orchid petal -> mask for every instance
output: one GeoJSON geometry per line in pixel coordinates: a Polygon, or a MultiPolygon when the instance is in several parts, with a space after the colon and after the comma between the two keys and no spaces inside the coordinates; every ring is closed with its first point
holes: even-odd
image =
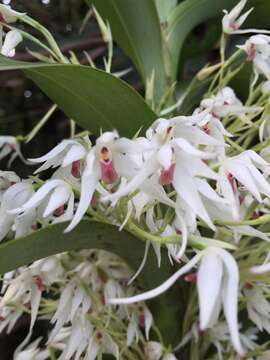
{"type": "Polygon", "coordinates": [[[226,275],[224,280],[223,295],[223,304],[224,312],[228,325],[230,333],[232,343],[235,349],[242,357],[245,353],[240,340],[240,335],[239,333],[237,316],[238,312],[238,298],[239,276],[239,272],[237,264],[235,260],[231,254],[224,250],[220,248],[216,248],[216,252],[221,258],[226,269],[226,275]]]}
{"type": "Polygon", "coordinates": [[[179,278],[180,277],[192,269],[200,260],[203,254],[203,252],[196,254],[186,265],[185,265],[175,273],[161,285],[154,289],[138,295],[132,297],[122,298],[112,298],[107,301],[111,304],[131,304],[136,302],[143,301],[154,298],[154,297],[158,296],[168,290],[179,278]]]}
{"type": "Polygon", "coordinates": [[[38,206],[41,202],[52,190],[58,186],[65,184],[62,180],[50,180],[41,187],[24,205],[15,209],[11,210],[10,209],[10,213],[15,214],[26,211],[30,209],[38,206]]]}
{"type": "Polygon", "coordinates": [[[150,244],[150,243],[148,240],[145,245],[145,249],[142,261],[139,267],[135,273],[128,282],[127,284],[128,286],[132,283],[134,282],[134,281],[140,274],[143,269],[146,262],[149,250],[150,244]]]}
{"type": "Polygon", "coordinates": [[[67,186],[66,185],[62,185],[57,187],[53,190],[51,195],[47,206],[43,214],[44,219],[45,218],[51,214],[57,209],[68,201],[69,198],[71,193],[71,189],[67,186]]]}
{"type": "Polygon", "coordinates": [[[157,154],[157,159],[164,169],[168,169],[171,166],[172,162],[172,156],[173,152],[172,148],[170,144],[166,144],[161,147],[157,154]]]}
{"type": "Polygon", "coordinates": [[[186,174],[183,174],[181,170],[176,167],[175,176],[173,184],[178,194],[192,209],[192,210],[208,224],[210,228],[214,229],[215,227],[212,222],[205,208],[198,192],[196,188],[196,184],[192,178],[186,174]]]}
{"type": "Polygon", "coordinates": [[[250,270],[251,273],[258,274],[263,274],[270,271],[270,262],[257,266],[253,266],[250,270]]]}
{"type": "Polygon", "coordinates": [[[191,155],[199,157],[203,159],[208,159],[212,158],[216,156],[217,155],[213,153],[209,153],[201,151],[192,146],[188,141],[183,138],[178,138],[173,141],[173,143],[174,143],[182,150],[186,152],[191,155]]]}
{"type": "Polygon", "coordinates": [[[71,146],[63,160],[62,165],[62,167],[68,166],[69,165],[76,161],[83,159],[86,154],[86,151],[82,145],[77,144],[71,146]]]}
{"type": "Polygon", "coordinates": [[[199,296],[200,314],[200,327],[202,331],[209,327],[213,312],[221,292],[221,286],[223,271],[222,262],[219,256],[213,251],[209,249],[202,258],[198,273],[197,282],[198,292],[199,296]]]}
{"type": "Polygon", "coordinates": [[[98,171],[94,169],[92,173],[90,175],[83,173],[82,177],[81,188],[81,195],[78,207],[76,212],[71,222],[67,228],[65,229],[65,233],[69,232],[70,231],[80,222],[87,210],[90,205],[92,197],[95,191],[98,181],[98,171]]]}

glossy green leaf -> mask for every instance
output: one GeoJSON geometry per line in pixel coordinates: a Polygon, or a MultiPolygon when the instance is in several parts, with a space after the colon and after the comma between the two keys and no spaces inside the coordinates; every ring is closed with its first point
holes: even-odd
{"type": "Polygon", "coordinates": [[[36,64],[19,62],[0,57],[0,70],[22,69],[30,79],[32,79],[45,94],[64,111],[66,115],[76,121],[78,125],[94,133],[99,134],[101,128],[107,130],[117,129],[121,135],[128,136],[132,136],[137,132],[139,128],[150,125],[156,116],[137,92],[125,82],[103,71],[94,69],[87,66],[75,65],[60,65],[36,64]]]}
{"type": "Polygon", "coordinates": [[[150,78],[153,70],[155,73],[155,81],[156,99],[160,99],[164,92],[166,85],[166,80],[163,56],[161,30],[157,11],[154,0],[87,0],[88,5],[93,4],[101,15],[104,20],[108,20],[112,29],[113,37],[119,44],[122,49],[131,57],[145,84],[150,78]]]}
{"type": "Polygon", "coordinates": [[[187,36],[193,28],[202,22],[214,17],[222,16],[222,9],[230,9],[239,1],[235,0],[185,0],[178,5],[169,17],[168,22],[167,35],[172,63],[171,72],[172,78],[176,79],[177,68],[181,50],[184,42],[187,36]]]}
{"type": "MultiPolygon", "coordinates": [[[[137,270],[141,262],[144,252],[144,242],[124,231],[120,231],[114,226],[94,222],[87,220],[83,220],[74,231],[66,234],[62,233],[67,224],[51,225],[43,229],[37,231],[25,237],[7,242],[0,245],[0,274],[7,272],[42,258],[62,252],[75,250],[95,248],[109,251],[118,255],[126,261],[132,269],[137,270]]],[[[179,288],[175,287],[164,295],[150,302],[151,309],[154,314],[156,322],[162,333],[167,343],[171,342],[175,343],[180,334],[180,309],[179,288]]],[[[148,260],[140,277],[141,285],[145,290],[150,289],[158,285],[166,279],[172,273],[173,269],[169,262],[168,258],[165,253],[162,259],[162,266],[158,269],[157,261],[153,252],[150,252],[148,260]]]]}

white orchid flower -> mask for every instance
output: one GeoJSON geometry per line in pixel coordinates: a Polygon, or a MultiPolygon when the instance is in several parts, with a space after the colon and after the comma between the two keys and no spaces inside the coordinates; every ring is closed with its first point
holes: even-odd
{"type": "MultiPolygon", "coordinates": [[[[213,116],[217,118],[221,118],[228,115],[233,115],[238,117],[245,123],[251,123],[246,114],[256,113],[262,110],[262,108],[253,106],[244,106],[240,100],[237,97],[233,89],[229,87],[224,87],[226,88],[221,89],[217,94],[209,98],[202,100],[200,104],[201,108],[208,110],[213,116]]],[[[226,136],[230,136],[230,134],[225,133],[226,136]]],[[[213,134],[210,132],[211,136],[213,134]]]]}
{"type": "Polygon", "coordinates": [[[115,132],[105,132],[96,140],[96,144],[87,154],[85,167],[82,174],[81,181],[81,194],[78,207],[72,221],[66,230],[67,232],[73,229],[80,221],[90,205],[94,193],[97,188],[99,181],[103,181],[106,185],[116,184],[121,177],[129,178],[134,175],[136,166],[129,155],[130,154],[137,154],[140,150],[137,143],[125,138],[119,138],[118,134],[115,132]]]}
{"type": "Polygon", "coordinates": [[[54,326],[49,338],[49,343],[53,341],[55,337],[63,326],[70,321],[72,322],[79,313],[86,314],[91,306],[91,299],[84,289],[80,286],[75,283],[76,282],[71,282],[63,289],[60,298],[57,310],[51,320],[51,322],[54,326]]]}
{"type": "Polygon", "coordinates": [[[239,3],[228,12],[227,10],[222,10],[225,14],[222,20],[222,24],[223,32],[230,35],[233,34],[254,33],[267,33],[270,31],[258,29],[246,29],[240,30],[240,28],[245,21],[249,15],[253,10],[253,8],[250,9],[240,16],[241,13],[245,6],[247,2],[247,0],[240,0],[239,3]]]}
{"type": "MultiPolygon", "coordinates": [[[[223,32],[227,34],[234,34],[241,33],[243,30],[240,30],[239,29],[253,9],[253,8],[249,9],[247,12],[240,16],[240,14],[245,6],[247,1],[248,0],[242,0],[229,12],[226,10],[222,10],[225,14],[222,20],[222,22],[223,32]]],[[[243,32],[247,32],[247,30],[244,30],[245,31],[243,32]]]]}
{"type": "Polygon", "coordinates": [[[20,178],[19,177],[15,172],[11,171],[1,171],[0,169],[0,191],[5,190],[10,186],[15,183],[20,182],[20,178]]]}
{"type": "Polygon", "coordinates": [[[14,360],[44,360],[48,359],[50,355],[49,350],[45,350],[41,351],[38,347],[39,343],[41,342],[41,337],[34,341],[34,342],[27,346],[27,348],[21,351],[17,352],[15,352],[14,356],[14,360]]]}
{"type": "Polygon", "coordinates": [[[250,319],[257,327],[261,331],[265,330],[270,334],[270,304],[268,300],[269,293],[269,289],[261,284],[252,284],[252,287],[246,287],[243,291],[244,295],[247,302],[247,309],[248,315],[250,319]]]}
{"type": "Polygon", "coordinates": [[[15,29],[8,32],[5,36],[4,42],[1,49],[1,54],[5,56],[12,57],[15,55],[15,49],[19,43],[23,41],[23,38],[21,34],[18,30],[15,29]]]}
{"type": "Polygon", "coordinates": [[[19,19],[26,15],[26,13],[16,12],[18,11],[13,10],[10,6],[2,4],[0,4],[0,17],[2,17],[1,21],[10,24],[8,23],[13,23],[17,21],[19,19]]]}
{"type": "Polygon", "coordinates": [[[15,238],[20,237],[30,232],[35,219],[35,214],[32,210],[26,211],[23,215],[13,214],[9,212],[16,208],[21,206],[30,199],[33,194],[33,190],[31,182],[20,182],[11,186],[3,193],[2,198],[0,209],[0,240],[3,240],[8,233],[11,229],[15,223],[15,238]]]}
{"type": "Polygon", "coordinates": [[[221,161],[221,165],[219,171],[218,187],[220,192],[228,201],[232,207],[232,211],[234,218],[238,219],[240,218],[238,189],[236,180],[240,182],[245,188],[258,202],[262,202],[261,194],[270,197],[270,185],[258,168],[264,170],[269,168],[269,164],[253,151],[248,150],[241,153],[241,154],[231,158],[226,158],[221,161]]]}
{"type": "Polygon", "coordinates": [[[91,144],[87,136],[81,142],[76,140],[64,140],[50,151],[42,157],[28,159],[34,163],[45,163],[34,172],[37,173],[46,170],[51,167],[55,168],[59,166],[66,167],[72,164],[71,172],[73,176],[77,178],[80,177],[80,170],[81,166],[80,161],[85,158],[86,155],[91,146],[91,144]]]}
{"type": "Polygon", "coordinates": [[[261,74],[265,76],[267,80],[270,80],[270,36],[264,35],[254,35],[247,40],[244,45],[237,46],[246,52],[248,56],[248,60],[253,62],[255,77],[253,82],[253,86],[257,80],[259,75],[261,74]]]}
{"type": "Polygon", "coordinates": [[[20,145],[15,137],[11,136],[0,136],[0,160],[1,160],[6,157],[6,156],[11,155],[8,163],[8,166],[10,166],[17,156],[25,163],[27,163],[22,154],[20,150],[20,145]]]}
{"type": "Polygon", "coordinates": [[[97,331],[94,335],[90,338],[89,345],[86,352],[86,359],[91,359],[95,360],[98,356],[100,354],[110,354],[114,356],[115,358],[119,360],[119,350],[118,346],[114,341],[110,335],[105,333],[106,334],[97,331]]]}
{"type": "Polygon", "coordinates": [[[29,268],[30,268],[33,275],[34,276],[38,277],[42,280],[40,284],[44,284],[49,285],[57,281],[61,281],[63,277],[64,273],[64,269],[62,265],[58,254],[54,256],[52,256],[36,261],[32,264],[31,264],[29,268]]]}
{"type": "MultiPolygon", "coordinates": [[[[59,359],[67,360],[74,359],[80,359],[83,353],[87,347],[89,343],[89,339],[93,336],[93,327],[86,315],[78,315],[73,320],[71,329],[69,337],[64,347],[64,350],[59,359]]],[[[53,342],[52,345],[53,347],[53,342]]]]}
{"type": "MultiPolygon", "coordinates": [[[[60,216],[65,215],[64,205],[68,202],[67,211],[69,215],[69,219],[72,217],[74,205],[74,195],[71,186],[62,180],[54,179],[56,180],[49,180],[43,185],[22,205],[9,211],[10,214],[16,214],[25,213],[32,210],[36,209],[42,205],[46,208],[42,212],[42,217],[46,218],[51,215],[55,212],[57,212],[56,216],[60,216]]],[[[66,217],[61,220],[67,220],[66,217]]]]}
{"type": "Polygon", "coordinates": [[[30,269],[25,269],[19,276],[12,280],[3,297],[0,302],[0,308],[6,307],[11,302],[20,304],[24,304],[31,303],[31,316],[29,332],[24,340],[16,350],[18,353],[28,341],[31,337],[34,325],[38,315],[38,312],[41,299],[41,294],[43,290],[40,285],[36,278],[32,274],[30,269]]]}
{"type": "Polygon", "coordinates": [[[12,185],[18,182],[20,182],[20,177],[19,179],[18,175],[11,171],[1,171],[0,169],[0,203],[1,203],[4,192],[12,185]]]}
{"type": "Polygon", "coordinates": [[[240,355],[244,355],[244,350],[241,344],[238,328],[237,315],[237,306],[239,279],[239,273],[237,264],[231,254],[223,249],[215,247],[210,247],[195,256],[185,265],[161,285],[154,289],[139,295],[125,298],[113,298],[108,301],[112,304],[130,304],[135,302],[148,300],[157,296],[163,293],[167,290],[183,275],[190,271],[196,264],[200,262],[198,273],[197,286],[198,287],[200,311],[200,328],[203,330],[214,325],[218,318],[220,312],[221,304],[223,304],[224,313],[229,327],[232,343],[235,349],[240,355]]]}
{"type": "Polygon", "coordinates": [[[180,197],[189,204],[196,214],[204,220],[210,227],[214,228],[213,224],[207,214],[202,202],[194,180],[194,176],[203,176],[216,179],[216,174],[201,160],[210,159],[217,155],[214,153],[208,153],[198,149],[192,145],[192,141],[197,144],[208,145],[218,144],[216,140],[200,132],[195,128],[194,138],[192,138],[192,126],[183,126],[183,130],[179,123],[175,126],[176,118],[171,122],[164,119],[158,119],[147,132],[148,144],[148,148],[144,153],[145,161],[132,179],[124,186],[113,194],[104,196],[103,200],[113,202],[135,190],[142,188],[145,180],[154,174],[158,174],[158,180],[161,185],[167,185],[172,183],[180,197]],[[176,137],[175,134],[179,134],[183,137],[176,137]],[[189,141],[186,139],[193,139],[189,141]]]}

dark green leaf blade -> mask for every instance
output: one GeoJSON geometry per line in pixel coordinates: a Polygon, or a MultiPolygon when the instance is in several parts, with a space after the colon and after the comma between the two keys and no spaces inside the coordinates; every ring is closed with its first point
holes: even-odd
{"type": "MultiPolygon", "coordinates": [[[[142,260],[144,252],[144,243],[132,235],[124,231],[119,231],[116,227],[86,220],[83,220],[74,231],[66,234],[62,233],[67,224],[51,225],[43,229],[37,231],[25,237],[7,242],[0,245],[0,274],[10,271],[21,266],[26,265],[41,258],[67,251],[95,248],[109,251],[118,255],[126,261],[132,269],[137,270],[142,260]]],[[[150,305],[155,317],[155,319],[167,343],[171,342],[175,343],[180,334],[180,308],[179,289],[175,287],[164,295],[152,301],[150,305]]],[[[158,285],[170,276],[173,270],[165,253],[162,260],[162,266],[158,268],[154,253],[150,252],[148,260],[140,277],[141,284],[145,290],[150,289],[158,285]]]]}
{"type": "Polygon", "coordinates": [[[162,37],[158,15],[154,0],[86,0],[89,5],[93,4],[101,15],[104,20],[108,20],[112,29],[113,37],[119,44],[122,49],[130,56],[145,83],[151,76],[153,70],[155,74],[155,82],[156,98],[160,99],[163,94],[166,87],[166,79],[163,52],[162,37]]]}
{"type": "Polygon", "coordinates": [[[156,116],[143,99],[133,88],[123,81],[103,71],[94,69],[87,66],[75,65],[54,65],[19,62],[0,57],[0,70],[9,70],[20,69],[24,70],[27,76],[34,81],[43,92],[64,111],[66,115],[72,119],[85,129],[97,134],[102,130],[108,130],[117,129],[121,135],[128,136],[132,136],[142,127],[148,126],[155,120],[156,116]]]}

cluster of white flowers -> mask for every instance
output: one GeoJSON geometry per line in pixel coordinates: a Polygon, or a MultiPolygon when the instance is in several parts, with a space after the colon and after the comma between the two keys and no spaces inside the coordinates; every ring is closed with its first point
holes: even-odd
{"type": "MultiPolygon", "coordinates": [[[[23,313],[31,312],[30,333],[15,354],[16,360],[49,358],[51,350],[61,360],[78,359],[94,359],[102,353],[109,353],[118,358],[125,358],[125,352],[134,351],[151,360],[172,360],[176,357],[159,342],[152,341],[149,334],[154,320],[144,301],[162,294],[184,275],[187,282],[195,283],[198,292],[199,324],[192,318],[190,328],[176,349],[181,349],[190,341],[198,342],[201,333],[207,331],[207,341],[217,349],[219,358],[234,358],[232,346],[239,356],[258,351],[258,331],[270,332],[269,281],[265,273],[270,271],[268,231],[263,227],[270,219],[269,153],[270,115],[267,96],[270,88],[270,37],[263,34],[251,36],[239,49],[247,53],[247,60],[253,62],[254,73],[249,100],[244,104],[226,82],[226,69],[222,72],[223,84],[208,92],[190,116],[175,116],[168,119],[158,118],[146,131],[131,139],[120,136],[116,130],[104,132],[92,142],[86,134],[63,141],[46,154],[29,162],[42,165],[35,171],[36,178],[22,180],[12,171],[0,171],[0,241],[12,236],[19,238],[49,224],[68,222],[65,232],[70,232],[86,217],[112,225],[135,235],[146,243],[144,259],[136,274],[132,276],[121,260],[103,252],[91,251],[63,254],[44,259],[4,276],[0,312],[0,330],[10,332],[23,313]],[[161,259],[161,244],[166,247],[172,266],[182,265],[173,275],[157,288],[138,295],[136,286],[128,286],[138,275],[146,262],[150,244],[154,249],[160,267],[161,259]],[[30,339],[35,321],[43,317],[53,324],[45,347],[40,346],[40,339],[24,348],[30,339]],[[50,178],[44,181],[38,176],[50,168],[57,169],[50,178]],[[247,315],[248,325],[238,322],[239,307],[247,315]],[[42,297],[43,293],[54,296],[42,297]],[[262,81],[256,85],[261,75],[262,81]]],[[[239,30],[251,10],[240,16],[247,0],[242,0],[230,12],[226,12],[222,22],[224,34],[267,32],[251,29],[239,30]]],[[[18,155],[23,159],[16,137],[0,136],[0,159],[11,154],[11,160],[18,155]]],[[[10,23],[25,15],[0,5],[3,23],[10,23]]],[[[270,351],[261,347],[257,360],[267,359],[270,351]]],[[[6,42],[11,36],[12,29],[6,36],[6,42]]]]}
{"type": "MultiPolygon", "coordinates": [[[[184,256],[191,237],[201,238],[201,226],[210,228],[213,239],[218,238],[219,226],[223,221],[237,244],[242,236],[249,235],[268,241],[267,235],[251,226],[240,224],[246,217],[252,202],[262,204],[270,195],[270,185],[267,180],[270,164],[254,151],[246,150],[234,156],[229,156],[231,148],[225,141],[232,135],[223,127],[222,118],[238,117],[243,125],[249,124],[254,116],[260,116],[262,107],[244,106],[230,87],[225,87],[215,95],[203,100],[192,116],[179,116],[169,119],[158,119],[146,132],[146,137],[138,137],[132,140],[120,137],[116,131],[103,133],[92,145],[88,137],[64,140],[47,154],[37,159],[29,159],[34,163],[44,163],[35,173],[43,171],[51,167],[58,168],[52,178],[39,185],[35,191],[32,181],[20,179],[10,172],[2,172],[1,231],[1,240],[13,229],[17,237],[27,234],[41,225],[71,220],[66,231],[71,231],[82,219],[84,215],[95,216],[88,210],[94,208],[96,213],[106,217],[106,221],[129,231],[131,224],[144,219],[149,233],[158,234],[162,228],[161,238],[174,237],[174,244],[167,244],[170,259],[188,261],[173,277],[156,289],[145,294],[125,298],[122,291],[111,292],[107,302],[114,304],[131,303],[151,298],[165,291],[182,275],[186,273],[200,262],[197,278],[200,309],[200,327],[202,331],[217,323],[222,303],[234,347],[240,355],[245,353],[238,333],[237,304],[239,285],[239,271],[234,256],[214,243],[189,260],[184,256]],[[157,216],[156,203],[162,203],[173,212],[173,220],[169,222],[157,216]],[[125,198],[125,205],[120,201],[125,198]]],[[[59,308],[52,320],[57,324],[50,340],[60,331],[64,323],[74,319],[71,294],[76,292],[77,284],[70,281],[61,295],[59,308]]],[[[33,285],[31,268],[16,279],[21,283],[21,276],[32,280],[18,293],[21,303],[40,300],[33,300],[28,290],[33,285]]],[[[80,302],[85,315],[89,310],[88,296],[85,301],[80,288],[80,302]]],[[[160,246],[153,242],[156,252],[160,258],[160,246]]],[[[221,247],[234,246],[225,242],[221,247]]],[[[87,332],[93,333],[90,324],[87,332]]],[[[252,304],[247,310],[252,313],[252,304]]],[[[12,292],[12,285],[7,293],[12,292]]]]}
{"type": "MultiPolygon", "coordinates": [[[[88,250],[77,253],[66,253],[54,256],[37,261],[28,267],[22,267],[15,271],[5,274],[3,281],[2,295],[0,303],[0,331],[10,333],[21,316],[25,313],[31,313],[31,320],[29,333],[22,345],[15,352],[14,359],[19,360],[49,359],[52,352],[57,354],[57,358],[65,360],[74,359],[84,359],[94,360],[103,353],[113,354],[118,359],[120,352],[125,359],[126,353],[139,351],[146,354],[150,352],[149,333],[153,324],[153,319],[151,313],[146,305],[142,303],[124,307],[116,307],[107,304],[110,297],[129,295],[135,292],[135,287],[127,287],[127,282],[131,275],[129,269],[118,257],[103,251],[88,250]],[[40,338],[25,349],[21,349],[31,337],[34,324],[39,320],[46,320],[51,323],[52,328],[49,332],[46,347],[40,345],[40,338]]],[[[169,352],[159,343],[159,353],[169,356],[169,352]]],[[[149,359],[157,359],[157,357],[149,357],[149,359]]]]}

